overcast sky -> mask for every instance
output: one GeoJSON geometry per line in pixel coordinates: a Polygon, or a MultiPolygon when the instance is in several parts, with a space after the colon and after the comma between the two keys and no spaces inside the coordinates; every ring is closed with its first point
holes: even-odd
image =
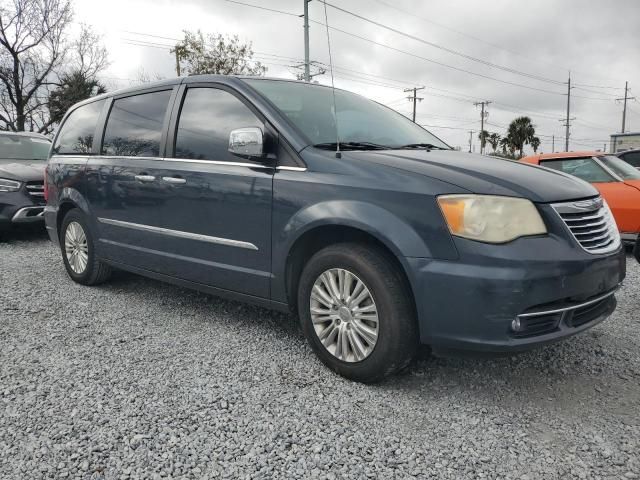
{"type": "MultiPolygon", "coordinates": [[[[540,151],[551,151],[551,135],[556,135],[556,150],[564,149],[564,128],[559,120],[566,112],[566,83],[570,69],[573,84],[571,117],[576,117],[571,130],[571,150],[603,148],[610,134],[621,130],[622,105],[613,99],[623,96],[624,82],[628,79],[632,96],[640,96],[640,0],[520,1],[495,0],[487,2],[454,0],[329,0],[334,5],[423,40],[462,54],[458,55],[383,28],[331,7],[327,7],[331,36],[337,86],[369,97],[410,115],[411,105],[402,88],[426,86],[418,95],[425,98],[418,105],[418,122],[452,145],[468,150],[469,130],[474,130],[474,148],[478,151],[479,109],[473,101],[490,100],[487,130],[503,134],[509,122],[520,113],[531,116],[542,142],[540,151]],[[508,72],[487,63],[505,67],[528,75],[508,72]],[[338,29],[369,40],[355,38],[338,29]]],[[[268,66],[268,76],[294,78],[297,71],[293,66],[304,56],[302,18],[271,12],[219,0],[110,0],[108,9],[92,0],[75,0],[76,21],[91,24],[109,49],[111,64],[102,77],[111,89],[131,85],[142,70],[151,76],[174,76],[175,61],[169,53],[172,38],[179,38],[183,29],[236,35],[252,43],[258,58],[268,66]],[[130,43],[151,42],[157,46],[134,45],[130,43]]],[[[328,64],[327,38],[323,26],[311,23],[311,59],[328,64]]],[[[304,0],[238,0],[247,3],[301,15],[304,0]]],[[[629,101],[626,131],[640,131],[640,101],[629,101]]],[[[315,0],[310,3],[310,20],[325,23],[322,2],[315,0]]],[[[321,83],[331,83],[328,74],[315,78],[321,83]]]]}

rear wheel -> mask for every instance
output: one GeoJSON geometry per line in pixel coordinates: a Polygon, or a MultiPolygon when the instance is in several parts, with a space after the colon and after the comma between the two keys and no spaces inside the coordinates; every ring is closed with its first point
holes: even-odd
{"type": "Polygon", "coordinates": [[[65,216],[62,223],[60,234],[60,242],[64,264],[68,274],[76,282],[85,285],[95,285],[106,281],[111,273],[110,267],[99,260],[95,254],[94,240],[83,212],[78,209],[72,209],[65,216]]]}
{"type": "Polygon", "coordinates": [[[329,368],[350,379],[367,383],[376,382],[406,366],[414,355],[418,342],[418,336],[414,311],[410,293],[404,278],[385,253],[376,248],[355,244],[340,244],[325,248],[314,255],[305,266],[300,279],[298,293],[299,317],[306,337],[314,351],[329,368]]]}

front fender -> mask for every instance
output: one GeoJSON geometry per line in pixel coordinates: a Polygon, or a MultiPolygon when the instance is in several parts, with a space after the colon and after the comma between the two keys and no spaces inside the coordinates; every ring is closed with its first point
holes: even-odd
{"type": "MultiPolygon", "coordinates": [[[[286,301],[287,296],[285,282],[287,261],[289,253],[296,243],[305,233],[322,226],[341,226],[354,228],[371,235],[387,247],[406,269],[406,257],[432,258],[436,256],[428,244],[409,223],[392,212],[375,204],[354,200],[333,200],[308,205],[291,216],[279,233],[274,236],[272,269],[273,273],[272,298],[279,301],[286,301]]],[[[448,233],[443,232],[447,239],[449,242],[448,233]]],[[[456,255],[455,248],[451,254],[456,255]]]]}
{"type": "Polygon", "coordinates": [[[332,225],[346,226],[358,229],[373,235],[398,256],[413,257],[432,257],[431,251],[422,238],[404,221],[384,208],[370,203],[350,200],[335,200],[313,204],[299,211],[288,222],[283,230],[283,242],[288,252],[298,238],[308,231],[319,226],[332,225]]]}

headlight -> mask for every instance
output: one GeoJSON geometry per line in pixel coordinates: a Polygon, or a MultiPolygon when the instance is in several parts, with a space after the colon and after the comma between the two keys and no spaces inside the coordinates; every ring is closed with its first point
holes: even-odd
{"type": "Polygon", "coordinates": [[[12,192],[17,191],[20,189],[21,183],[13,180],[5,179],[0,178],[0,192],[12,192]]]}
{"type": "Polygon", "coordinates": [[[505,243],[523,236],[545,234],[547,230],[539,213],[531,201],[520,198],[484,195],[463,195],[444,195],[438,197],[438,202],[443,213],[451,233],[457,236],[490,243],[505,243]]]}

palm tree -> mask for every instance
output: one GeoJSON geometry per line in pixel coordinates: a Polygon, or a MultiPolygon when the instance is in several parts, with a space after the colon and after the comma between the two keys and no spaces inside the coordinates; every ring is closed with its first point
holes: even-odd
{"type": "Polygon", "coordinates": [[[489,136],[489,132],[485,130],[481,130],[478,135],[478,139],[479,139],[481,144],[480,151],[482,153],[486,144],[487,140],[489,136]]]}
{"type": "Polygon", "coordinates": [[[511,142],[509,137],[503,137],[499,142],[500,145],[502,149],[502,154],[506,155],[508,150],[512,150],[512,147],[511,142]]]}
{"type": "Polygon", "coordinates": [[[501,138],[499,134],[494,132],[489,135],[488,139],[487,139],[492,148],[494,153],[495,153],[498,146],[501,138]]]}
{"type": "Polygon", "coordinates": [[[523,156],[524,145],[530,143],[535,136],[535,128],[530,118],[526,116],[515,118],[510,124],[508,130],[508,137],[510,137],[513,147],[519,151],[520,158],[523,156]]]}
{"type": "Polygon", "coordinates": [[[534,136],[531,140],[530,143],[531,146],[535,154],[536,152],[537,154],[537,149],[539,148],[540,144],[540,140],[539,138],[534,136]]]}

